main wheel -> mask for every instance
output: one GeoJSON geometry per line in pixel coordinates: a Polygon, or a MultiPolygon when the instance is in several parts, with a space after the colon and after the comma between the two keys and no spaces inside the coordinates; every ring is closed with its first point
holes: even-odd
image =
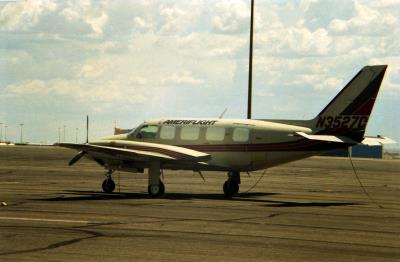
{"type": "Polygon", "coordinates": [[[157,197],[163,195],[165,191],[165,187],[162,181],[160,181],[158,185],[149,185],[148,188],[148,192],[151,197],[157,197]]]}
{"type": "Polygon", "coordinates": [[[225,196],[230,197],[231,197],[239,192],[239,185],[237,183],[227,180],[229,181],[225,181],[225,183],[223,185],[223,189],[225,196]]]}
{"type": "Polygon", "coordinates": [[[114,191],[115,187],[115,182],[110,178],[108,178],[104,180],[102,184],[102,188],[105,193],[112,193],[114,191]]]}

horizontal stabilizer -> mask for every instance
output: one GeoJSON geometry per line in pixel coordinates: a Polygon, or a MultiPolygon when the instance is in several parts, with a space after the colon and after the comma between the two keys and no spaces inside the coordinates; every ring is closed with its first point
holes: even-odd
{"type": "Polygon", "coordinates": [[[374,146],[388,144],[393,144],[397,142],[389,138],[381,136],[376,136],[378,137],[365,137],[361,144],[369,145],[370,146],[374,146]]]}
{"type": "Polygon", "coordinates": [[[340,143],[353,144],[357,144],[357,142],[347,137],[343,136],[324,135],[310,135],[303,132],[296,132],[297,135],[301,136],[310,140],[322,141],[329,142],[340,143]]]}

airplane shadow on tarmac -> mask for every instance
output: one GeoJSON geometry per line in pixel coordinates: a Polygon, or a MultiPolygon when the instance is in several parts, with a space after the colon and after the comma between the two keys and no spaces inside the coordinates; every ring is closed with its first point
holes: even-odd
{"type": "MultiPolygon", "coordinates": [[[[251,193],[241,193],[231,198],[227,198],[223,194],[205,193],[201,194],[175,193],[168,193],[161,197],[154,199],[185,200],[215,200],[240,201],[258,203],[262,204],[263,206],[274,207],[321,207],[340,206],[363,205],[359,203],[349,202],[307,202],[285,201],[274,200],[258,199],[257,197],[276,195],[280,193],[269,193],[253,192],[251,193]]],[[[106,193],[95,191],[67,191],[61,195],[63,196],[40,199],[33,199],[31,200],[48,201],[52,201],[56,202],[61,201],[83,201],[102,200],[141,199],[153,199],[146,193],[106,193]]]]}

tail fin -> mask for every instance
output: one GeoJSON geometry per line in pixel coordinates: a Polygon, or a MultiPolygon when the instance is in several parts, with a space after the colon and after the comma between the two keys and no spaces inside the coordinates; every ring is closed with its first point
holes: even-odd
{"type": "Polygon", "coordinates": [[[382,81],[384,76],[387,65],[378,65],[376,66],[365,66],[341,91],[319,114],[313,121],[318,134],[330,134],[346,136],[358,142],[363,139],[366,127],[374,104],[382,81]]]}

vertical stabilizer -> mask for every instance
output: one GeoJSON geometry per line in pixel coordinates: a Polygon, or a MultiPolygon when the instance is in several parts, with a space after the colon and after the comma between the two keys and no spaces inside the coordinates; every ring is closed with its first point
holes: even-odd
{"type": "Polygon", "coordinates": [[[330,134],[347,136],[357,141],[361,141],[364,136],[365,130],[372,110],[382,81],[387,67],[386,65],[379,65],[375,66],[365,66],[341,91],[319,114],[313,121],[314,123],[314,127],[319,134],[330,134]]]}

